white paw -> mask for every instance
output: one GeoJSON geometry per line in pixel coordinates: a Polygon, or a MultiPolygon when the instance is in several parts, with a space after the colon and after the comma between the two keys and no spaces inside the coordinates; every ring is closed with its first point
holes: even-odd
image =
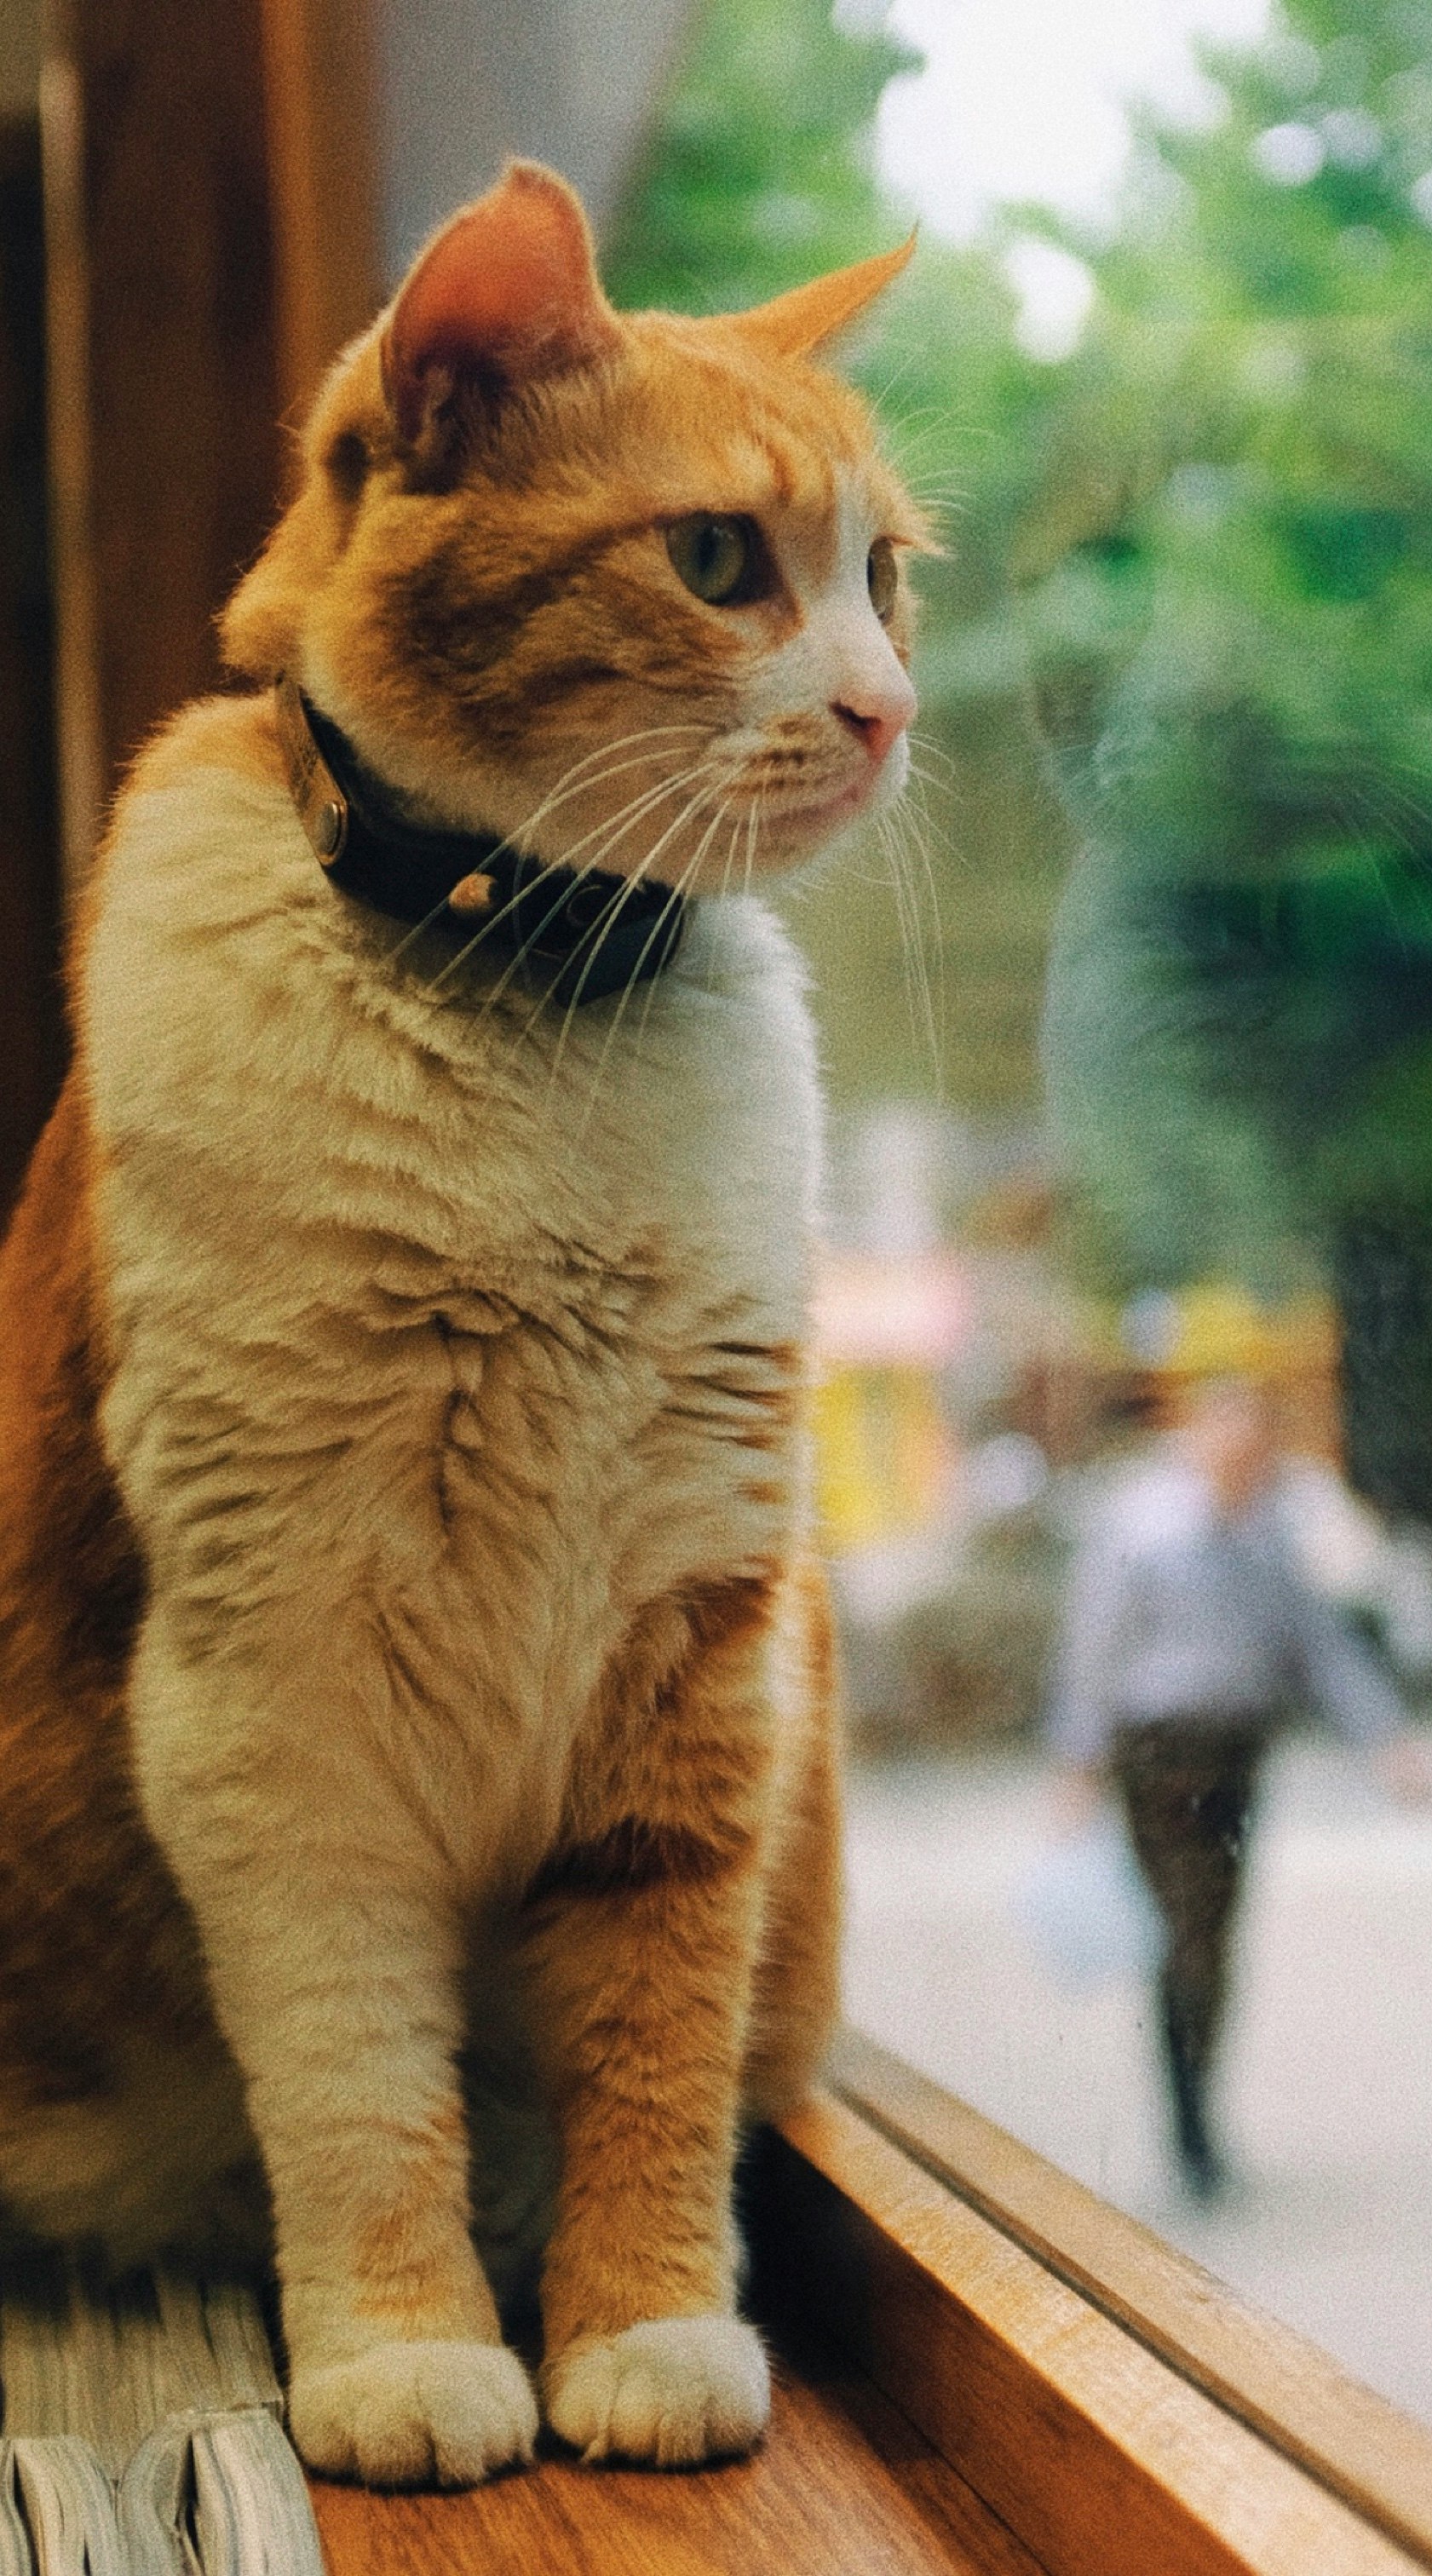
{"type": "Polygon", "coordinates": [[[749,2450],[766,2426],[770,2402],[769,2368],[760,2341],[752,2328],[727,2315],[709,2315],[638,2323],[613,2338],[558,2357],[543,2374],[547,2416],[554,2430],[592,2462],[615,2456],[667,2466],[684,2466],[749,2450]]]}
{"type": "Polygon", "coordinates": [[[315,2469],[378,2486],[471,2486],[510,2462],[530,2459],[539,2421],[529,2380],[516,2356],[504,2347],[468,2341],[415,2341],[383,2343],[344,2363],[294,2373],[288,2403],[290,2431],[301,2456],[315,2469]]]}

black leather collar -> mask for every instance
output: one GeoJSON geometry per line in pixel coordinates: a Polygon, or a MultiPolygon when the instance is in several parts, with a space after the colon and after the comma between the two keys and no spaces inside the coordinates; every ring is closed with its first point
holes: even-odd
{"type": "Polygon", "coordinates": [[[418,826],[402,818],[380,781],[365,769],[343,731],[310,702],[290,676],[276,688],[277,721],[293,798],[307,838],[331,884],[395,919],[434,930],[459,947],[474,946],[559,1006],[590,1002],[651,978],[672,961],[683,935],[686,900],[666,885],[546,865],[491,834],[450,832],[418,826]]]}

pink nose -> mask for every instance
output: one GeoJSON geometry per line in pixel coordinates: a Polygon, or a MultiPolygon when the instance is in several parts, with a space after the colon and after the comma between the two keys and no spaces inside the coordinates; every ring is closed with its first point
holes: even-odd
{"type": "Polygon", "coordinates": [[[850,699],[832,702],[832,713],[862,742],[873,764],[878,766],[913,718],[917,704],[913,686],[901,674],[900,682],[851,693],[850,699]]]}

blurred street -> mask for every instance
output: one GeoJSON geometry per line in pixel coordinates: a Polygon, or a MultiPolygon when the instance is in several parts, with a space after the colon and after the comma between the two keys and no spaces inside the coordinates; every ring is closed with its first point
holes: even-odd
{"type": "Polygon", "coordinates": [[[900,1764],[857,1774],[850,1788],[846,2011],[853,2021],[1335,2355],[1351,2371],[1428,2423],[1432,2412],[1432,1815],[1396,1809],[1339,1745],[1295,1740],[1274,1755],[1252,1858],[1221,2093],[1222,2124],[1235,2177],[1225,2201],[1205,2211],[1180,2196],[1165,2158],[1146,1999],[1130,1979],[1080,1989],[1058,1982],[1019,1921],[1018,1889],[1048,1834],[1042,1766],[1029,1755],[900,1764]]]}

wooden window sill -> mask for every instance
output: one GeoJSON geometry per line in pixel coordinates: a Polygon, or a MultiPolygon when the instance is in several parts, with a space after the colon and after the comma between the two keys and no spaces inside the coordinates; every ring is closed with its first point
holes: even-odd
{"type": "Polygon", "coordinates": [[[558,2457],[470,2496],[387,2498],[313,2481],[311,2495],[331,2576],[440,2576],[466,2568],[566,2576],[749,2576],[768,2567],[818,2576],[904,2576],[908,2569],[1008,2576],[1387,2576],[1432,2567],[1432,2439],[1298,2337],[1254,2312],[1169,2248],[857,2034],[842,2036],[828,2085],[758,2148],[747,2187],[755,2301],[778,2358],[772,2431],[757,2457],[686,2476],[582,2468],[558,2457]]]}
{"type": "Polygon", "coordinates": [[[278,2576],[318,2576],[320,2551],[329,2576],[501,2576],[757,2576],[919,2576],[1389,2576],[1432,2568],[1432,2436],[1342,2374],[1334,2364],[972,2112],[857,2035],[843,2036],[826,2087],[754,2148],[743,2178],[753,2304],[776,2358],[771,2434],[753,2458],[685,2475],[580,2466],[550,2445],[535,2469],[463,2495],[386,2496],[302,2476],[279,2428],[281,2401],[254,2291],[170,2272],[101,2292],[60,2260],[8,2267],[0,2309],[0,2576],[278,2576]]]}

